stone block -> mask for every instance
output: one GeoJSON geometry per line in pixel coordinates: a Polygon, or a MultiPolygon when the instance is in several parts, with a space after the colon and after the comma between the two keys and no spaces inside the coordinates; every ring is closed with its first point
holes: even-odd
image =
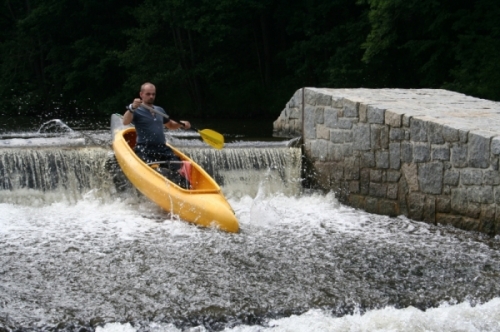
{"type": "Polygon", "coordinates": [[[459,142],[464,144],[468,143],[468,139],[469,131],[465,130],[458,129],[459,137],[459,142]]]}
{"type": "Polygon", "coordinates": [[[467,212],[464,214],[468,217],[476,219],[479,218],[481,210],[481,204],[472,202],[468,202],[467,208],[467,212]]]}
{"type": "Polygon", "coordinates": [[[401,128],[390,128],[389,137],[390,141],[403,141],[405,138],[405,130],[401,128]]]}
{"type": "Polygon", "coordinates": [[[353,144],[351,143],[345,143],[341,145],[342,149],[342,153],[344,157],[349,157],[353,155],[353,144]]]}
{"type": "Polygon", "coordinates": [[[450,225],[456,227],[461,223],[462,217],[458,215],[449,214],[445,213],[437,213],[436,216],[436,223],[439,224],[446,225],[450,225]]]}
{"type": "Polygon", "coordinates": [[[333,97],[332,95],[332,102],[331,106],[339,109],[343,107],[344,99],[345,98],[339,97],[333,97]]]}
{"type": "Polygon", "coordinates": [[[375,157],[373,152],[369,151],[367,152],[362,152],[360,156],[361,157],[360,162],[360,167],[364,168],[368,168],[375,167],[375,157]]]}
{"type": "Polygon", "coordinates": [[[315,123],[318,124],[324,124],[324,108],[322,107],[316,107],[314,111],[315,113],[315,123]]]}
{"type": "Polygon", "coordinates": [[[445,141],[450,143],[459,141],[459,132],[458,130],[445,125],[442,130],[442,134],[445,141]]]}
{"type": "Polygon", "coordinates": [[[378,205],[378,199],[374,197],[366,197],[365,202],[365,210],[370,213],[377,213],[379,212],[378,205]]]}
{"type": "Polygon", "coordinates": [[[455,227],[460,228],[464,230],[471,231],[479,231],[480,227],[480,222],[478,219],[472,218],[463,217],[460,224],[456,225],[455,226],[455,227]]]}
{"type": "Polygon", "coordinates": [[[329,163],[317,162],[314,163],[315,178],[316,182],[320,188],[327,190],[331,188],[333,182],[331,178],[331,167],[329,163]]]}
{"type": "Polygon", "coordinates": [[[419,165],[418,170],[418,174],[419,186],[422,192],[430,194],[441,194],[443,185],[443,167],[442,163],[437,162],[428,163],[419,165]]]}
{"type": "Polygon", "coordinates": [[[376,107],[368,104],[367,109],[367,121],[368,123],[377,124],[384,124],[385,118],[385,110],[376,107]]]}
{"type": "Polygon", "coordinates": [[[348,198],[349,205],[355,208],[364,209],[365,207],[365,196],[361,195],[350,194],[348,198]]]}
{"type": "Polygon", "coordinates": [[[496,205],[494,204],[482,204],[481,207],[480,219],[483,221],[494,222],[495,220],[496,209],[496,205]]]}
{"type": "Polygon", "coordinates": [[[493,153],[495,155],[500,155],[500,137],[498,136],[493,138],[492,137],[491,146],[491,153],[493,153]]]}
{"type": "Polygon", "coordinates": [[[345,131],[341,129],[331,129],[330,132],[329,137],[330,135],[330,141],[333,143],[344,143],[344,137],[343,132],[345,131]]]}
{"type": "Polygon", "coordinates": [[[337,128],[338,126],[338,111],[335,109],[329,107],[325,107],[324,110],[324,125],[328,127],[329,128],[337,128]]]}
{"type": "Polygon", "coordinates": [[[435,223],[436,206],[435,199],[433,196],[426,196],[424,203],[423,220],[430,223],[435,223]]]}
{"type": "Polygon", "coordinates": [[[389,167],[389,152],[387,151],[376,151],[375,154],[376,167],[379,168],[384,169],[388,169],[389,167]]]}
{"type": "Polygon", "coordinates": [[[453,143],[451,149],[451,163],[453,167],[458,168],[463,168],[468,166],[468,149],[466,145],[459,143],[453,143]]]}
{"type": "Polygon", "coordinates": [[[487,185],[491,185],[495,186],[500,185],[500,174],[498,170],[487,170],[483,172],[483,184],[487,185]]]}
{"type": "Polygon", "coordinates": [[[378,169],[372,169],[370,170],[369,171],[370,177],[370,181],[372,182],[381,183],[379,182],[384,182],[383,180],[383,176],[384,172],[382,170],[378,169]]]}
{"type": "Polygon", "coordinates": [[[313,159],[319,160],[321,161],[325,161],[329,159],[329,149],[328,142],[324,140],[315,140],[311,145],[311,150],[313,159]]]}
{"type": "Polygon", "coordinates": [[[359,181],[350,181],[349,184],[349,193],[352,194],[359,194],[360,190],[360,185],[359,181]]]}
{"type": "Polygon", "coordinates": [[[388,184],[387,185],[387,198],[396,200],[398,197],[398,184],[396,183],[390,183],[388,184]]]}
{"type": "Polygon", "coordinates": [[[471,186],[467,188],[467,196],[470,202],[485,204],[492,204],[494,201],[494,194],[493,187],[491,186],[471,186]]]}
{"type": "Polygon", "coordinates": [[[447,213],[451,212],[451,200],[449,196],[437,196],[436,199],[436,212],[441,213],[447,213]]]}
{"type": "Polygon", "coordinates": [[[367,121],[367,105],[362,103],[359,106],[359,121],[363,123],[366,123],[367,121]]]}
{"type": "Polygon", "coordinates": [[[407,216],[409,216],[407,201],[407,197],[409,192],[408,186],[405,178],[401,177],[400,181],[398,183],[398,200],[399,206],[401,213],[407,216]]]}
{"type": "Polygon", "coordinates": [[[353,148],[357,150],[369,150],[371,146],[371,144],[370,125],[360,123],[353,127],[353,148]]]}
{"type": "Polygon", "coordinates": [[[410,122],[410,137],[411,141],[420,142],[427,142],[428,139],[427,134],[427,122],[423,120],[415,118],[412,118],[410,122]]]}
{"type": "Polygon", "coordinates": [[[341,129],[352,129],[354,123],[358,121],[357,120],[350,118],[340,117],[338,120],[338,127],[341,129]]]}
{"type": "MultiPolygon", "coordinates": [[[[353,143],[353,131],[351,130],[345,130],[343,134],[344,138],[344,142],[349,143],[353,143]]],[[[354,150],[354,145],[353,148],[354,150]]]]}
{"type": "Polygon", "coordinates": [[[402,126],[402,114],[400,114],[394,111],[388,110],[386,110],[385,113],[385,124],[386,124],[394,128],[398,128],[402,126]]]}
{"type": "Polygon", "coordinates": [[[319,123],[316,127],[316,138],[319,139],[330,140],[330,129],[324,125],[320,124],[319,123]]]}
{"type": "Polygon", "coordinates": [[[404,163],[412,163],[413,161],[413,144],[408,142],[402,142],[401,145],[401,161],[404,163]]]}
{"type": "Polygon", "coordinates": [[[307,108],[307,105],[315,106],[316,104],[317,96],[317,92],[314,91],[306,88],[304,90],[304,101],[307,108]]]}
{"type": "Polygon", "coordinates": [[[445,195],[449,195],[447,196],[451,195],[451,190],[453,187],[449,185],[445,185],[443,186],[443,190],[442,194],[445,195]]]}
{"type": "Polygon", "coordinates": [[[335,183],[340,183],[344,178],[344,173],[345,169],[344,164],[343,162],[332,162],[330,168],[330,175],[332,179],[335,183]]]}
{"type": "Polygon", "coordinates": [[[492,157],[490,162],[491,164],[492,171],[493,170],[498,171],[500,170],[499,167],[499,157],[495,157],[497,156],[493,157],[492,157]]]}
{"type": "Polygon", "coordinates": [[[448,126],[444,125],[443,127],[443,131],[442,132],[444,140],[449,143],[458,142],[460,139],[458,135],[458,129],[452,128],[448,126]]]}
{"type": "Polygon", "coordinates": [[[330,106],[332,103],[332,97],[333,96],[320,93],[317,93],[316,96],[316,101],[315,105],[320,106],[330,106]]]}
{"type": "Polygon", "coordinates": [[[408,209],[409,217],[412,219],[417,220],[421,220],[423,219],[423,215],[425,200],[425,195],[420,193],[410,193],[409,192],[407,202],[408,200],[408,209]]]}
{"type": "Polygon", "coordinates": [[[450,149],[448,145],[446,144],[442,144],[444,145],[431,145],[431,156],[432,160],[447,161],[451,160],[450,159],[450,149]]]}
{"type": "Polygon", "coordinates": [[[360,171],[360,190],[361,194],[366,195],[369,193],[370,177],[370,169],[364,168],[363,167],[360,171]]]}
{"type": "Polygon", "coordinates": [[[445,169],[444,175],[443,182],[445,185],[456,186],[459,184],[460,175],[460,171],[453,169],[447,169],[446,171],[445,169]]]}
{"type": "Polygon", "coordinates": [[[369,195],[373,197],[378,197],[382,198],[386,197],[387,191],[387,184],[383,183],[379,183],[371,182],[370,184],[369,191],[369,195]]]}
{"type": "Polygon", "coordinates": [[[387,170],[386,175],[386,181],[389,182],[398,182],[401,176],[401,172],[398,170],[387,170]]]}
{"type": "Polygon", "coordinates": [[[480,222],[480,231],[485,233],[488,234],[492,235],[496,234],[496,230],[498,225],[500,227],[500,223],[497,225],[496,220],[496,206],[497,205],[494,204],[490,205],[482,205],[481,209],[480,222]]]}
{"type": "Polygon", "coordinates": [[[412,118],[413,117],[405,114],[403,114],[402,121],[403,128],[404,127],[410,127],[410,123],[412,118]]]}
{"type": "Polygon", "coordinates": [[[315,112],[315,108],[311,106],[306,106],[304,112],[304,137],[307,139],[315,139],[316,137],[316,131],[315,112]]]}
{"type": "Polygon", "coordinates": [[[386,149],[388,148],[389,140],[389,131],[387,126],[381,125],[372,124],[370,128],[371,138],[370,137],[371,144],[371,148],[374,149],[386,149]]]}
{"type": "Polygon", "coordinates": [[[358,180],[360,177],[360,175],[359,158],[353,157],[349,158],[346,158],[344,163],[345,167],[344,172],[344,178],[347,180],[358,180]]]}
{"type": "Polygon", "coordinates": [[[483,173],[481,170],[475,169],[464,169],[460,171],[461,180],[461,184],[464,185],[478,185],[482,184],[483,173]]]}
{"type": "Polygon", "coordinates": [[[328,159],[334,161],[339,161],[343,160],[344,157],[343,152],[343,144],[333,144],[329,145],[328,155],[328,159]]]}
{"type": "Polygon", "coordinates": [[[350,118],[358,118],[359,116],[359,103],[345,99],[344,100],[343,110],[344,112],[344,116],[350,118]]]}
{"type": "Polygon", "coordinates": [[[401,144],[399,143],[390,143],[389,146],[389,165],[391,169],[400,169],[401,165],[401,144]]]}
{"type": "Polygon", "coordinates": [[[443,144],[445,141],[443,135],[443,127],[441,124],[430,122],[428,122],[428,138],[431,144],[443,144]]]}
{"type": "Polygon", "coordinates": [[[452,212],[453,212],[464,215],[467,213],[467,207],[468,203],[467,190],[464,188],[457,188],[451,190],[451,206],[452,212]]]}
{"type": "Polygon", "coordinates": [[[399,215],[399,210],[398,206],[397,201],[390,200],[386,199],[383,199],[379,201],[378,213],[383,215],[387,215],[391,217],[395,217],[399,215]]]}
{"type": "Polygon", "coordinates": [[[484,137],[478,134],[473,133],[469,133],[469,166],[477,168],[488,168],[490,164],[489,165],[490,147],[490,137],[484,137]]]}
{"type": "Polygon", "coordinates": [[[408,187],[408,191],[411,192],[415,192],[419,191],[419,186],[417,170],[417,165],[415,164],[403,164],[401,168],[402,174],[404,177],[408,187]]]}
{"type": "Polygon", "coordinates": [[[301,119],[301,110],[298,108],[290,108],[289,119],[301,119]]]}
{"type": "Polygon", "coordinates": [[[413,147],[413,161],[419,163],[427,162],[430,161],[430,148],[428,144],[426,143],[415,143],[413,147]]]}

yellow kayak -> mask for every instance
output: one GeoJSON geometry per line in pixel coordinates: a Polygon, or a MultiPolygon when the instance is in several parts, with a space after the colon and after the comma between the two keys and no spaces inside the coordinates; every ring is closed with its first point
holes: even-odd
{"type": "Polygon", "coordinates": [[[169,145],[177,156],[186,164],[190,164],[189,175],[191,185],[190,189],[184,189],[165,177],[153,168],[156,165],[148,165],[137,156],[133,150],[136,143],[136,132],[134,127],[128,127],[114,132],[113,149],[118,163],[126,176],[139,191],[163,209],[178,216],[183,220],[207,227],[216,227],[227,232],[238,232],[239,224],[234,212],[224,196],[218,184],[195,162],[178,150],[169,145]]]}

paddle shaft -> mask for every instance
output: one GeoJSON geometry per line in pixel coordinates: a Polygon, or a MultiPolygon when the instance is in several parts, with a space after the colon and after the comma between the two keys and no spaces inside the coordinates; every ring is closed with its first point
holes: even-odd
{"type": "MultiPolygon", "coordinates": [[[[208,129],[202,130],[198,130],[197,128],[191,127],[190,129],[195,131],[199,133],[202,139],[208,144],[217,149],[222,149],[224,145],[224,137],[220,134],[212,130],[208,129]]],[[[172,119],[168,116],[160,111],[146,105],[142,102],[141,106],[170,120],[172,120],[178,123],[183,127],[185,127],[184,123],[172,119]]]]}
{"type": "MultiPolygon", "coordinates": [[[[172,119],[167,115],[162,112],[151,107],[143,103],[140,105],[147,109],[168,119],[174,121],[178,123],[183,127],[185,127],[185,124],[179,121],[172,119]]],[[[193,127],[189,128],[195,131],[199,131],[199,130],[193,127]]]]}

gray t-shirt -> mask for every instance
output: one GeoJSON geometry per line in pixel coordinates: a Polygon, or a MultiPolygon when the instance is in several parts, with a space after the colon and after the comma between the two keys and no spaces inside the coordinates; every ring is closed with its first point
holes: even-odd
{"type": "MultiPolygon", "coordinates": [[[[155,113],[152,114],[150,111],[141,106],[135,110],[133,114],[133,118],[132,122],[136,128],[137,134],[137,144],[144,144],[148,145],[161,144],[165,144],[166,142],[164,131],[164,124],[170,121],[169,119],[155,113]]],[[[153,106],[154,109],[166,114],[165,110],[158,106],[153,106]]]]}

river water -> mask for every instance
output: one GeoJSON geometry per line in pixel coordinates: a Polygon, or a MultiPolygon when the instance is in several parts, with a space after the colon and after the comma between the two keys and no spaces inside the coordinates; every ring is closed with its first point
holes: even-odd
{"type": "Polygon", "coordinates": [[[240,222],[241,232],[231,234],[208,228],[199,228],[161,210],[129,186],[111,165],[110,135],[107,131],[79,132],[69,130],[61,135],[30,132],[3,135],[0,147],[0,331],[305,331],[500,331],[500,238],[410,220],[404,217],[391,218],[367,213],[340,204],[333,193],[323,193],[301,188],[300,149],[290,147],[287,141],[271,142],[235,139],[220,151],[207,148],[194,137],[181,135],[170,137],[172,143],[188,153],[217,179],[240,222]]]}

